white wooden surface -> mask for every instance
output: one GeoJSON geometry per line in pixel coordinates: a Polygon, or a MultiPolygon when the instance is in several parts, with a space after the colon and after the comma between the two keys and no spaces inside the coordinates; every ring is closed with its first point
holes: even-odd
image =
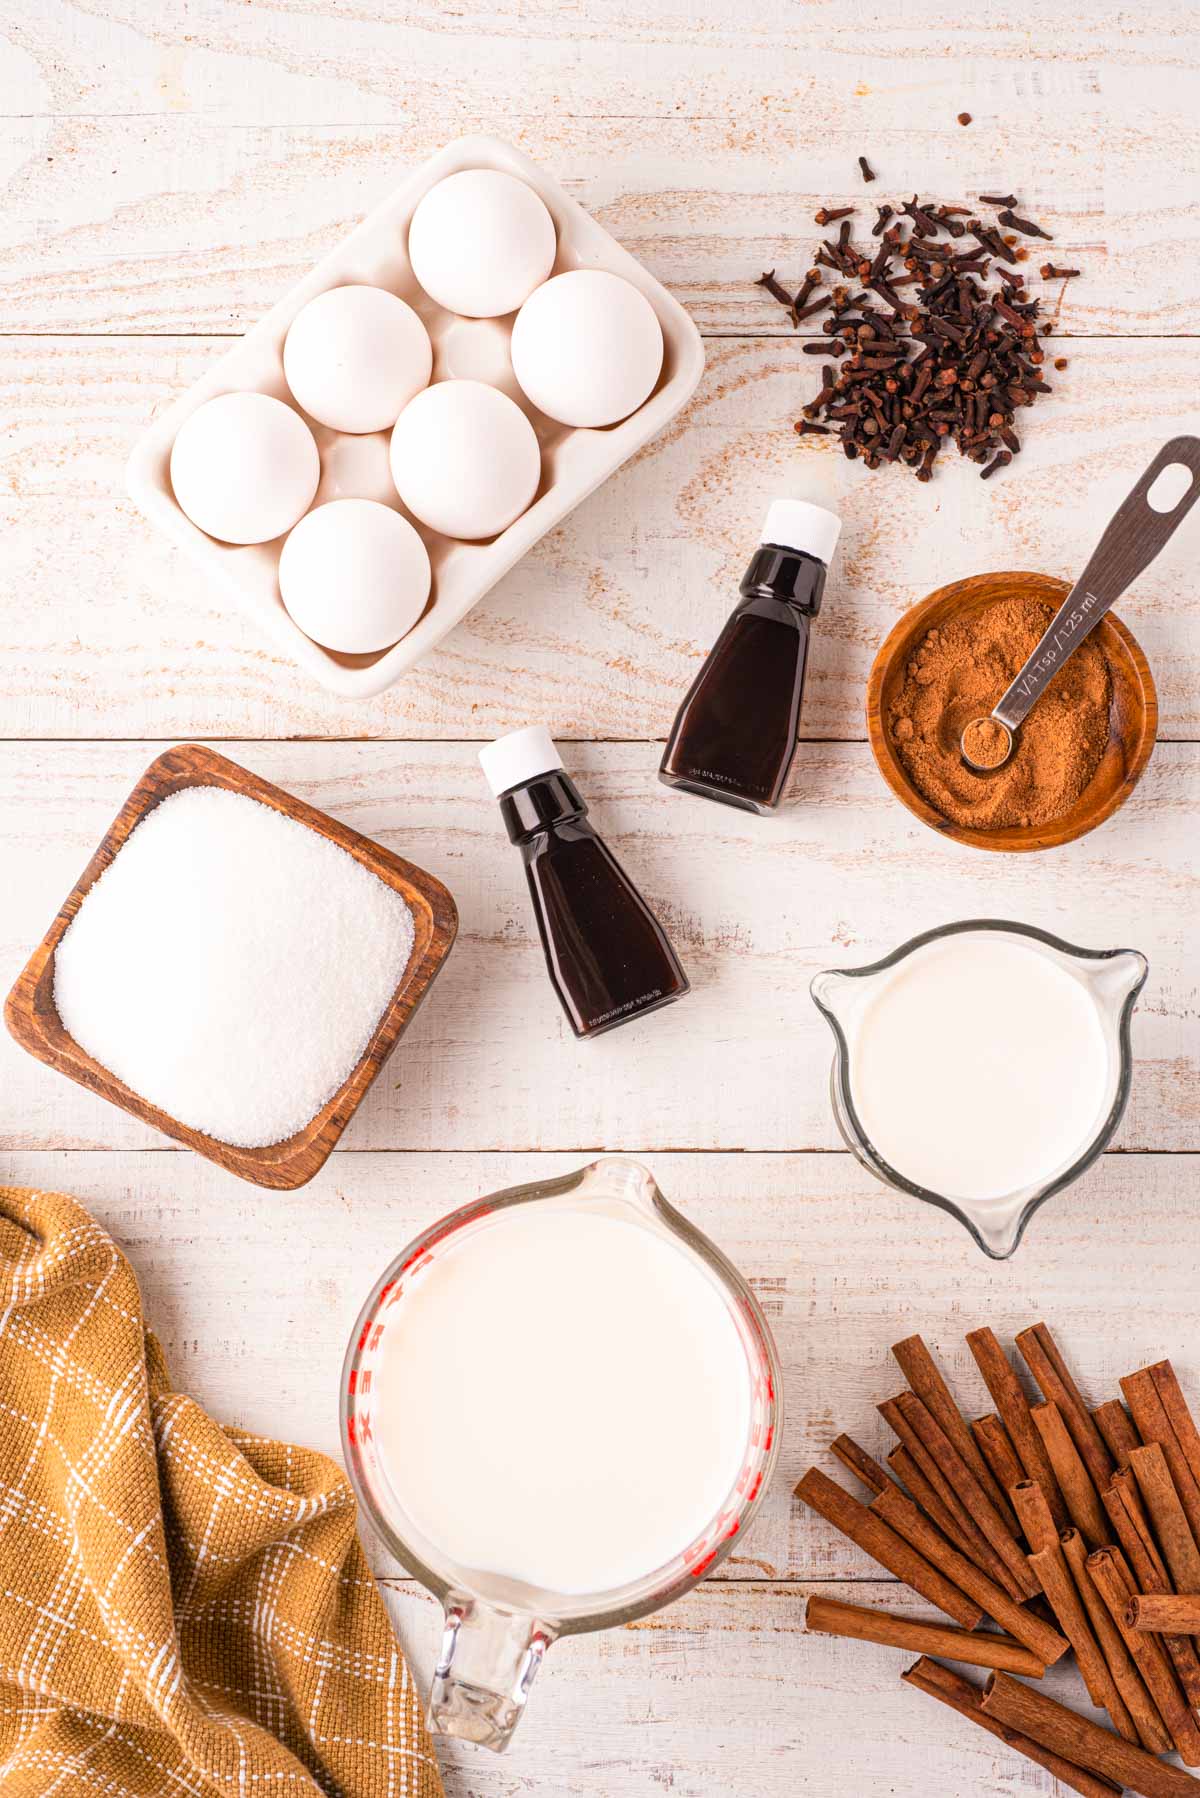
{"type": "MultiPolygon", "coordinates": [[[[802,1634],[803,1595],[818,1581],[904,1604],[860,1556],[792,1504],[790,1486],[839,1426],[882,1448],[872,1405],[897,1387],[886,1346],[919,1327],[943,1353],[970,1411],[985,1408],[962,1334],[1049,1317],[1097,1400],[1126,1369],[1166,1352],[1200,1393],[1194,1286],[1200,1087],[1195,921],[1200,880],[1200,659],[1194,530],[1172,546],[1121,609],[1152,657],[1164,738],[1132,803],[1099,835],[1040,859],[969,856],[910,823],[881,786],[863,740],[862,685],[878,638],[904,607],[942,581],[990,566],[1074,571],[1114,501],[1165,435],[1200,426],[1200,59],[1192,12],[1179,1],[1079,9],[1063,0],[963,12],[937,3],[693,0],[494,0],[485,8],[315,0],[289,9],[229,0],[0,0],[0,990],[6,987],[135,777],[163,741],[199,735],[428,866],[448,881],[463,913],[459,945],[405,1044],[322,1176],[298,1195],[264,1195],[187,1156],[0,1044],[0,1178],[75,1191],[128,1246],[177,1377],[218,1415],[336,1451],[335,1382],[349,1322],[378,1267],[420,1226],[479,1192],[578,1164],[603,1146],[643,1154],[663,1186],[746,1270],[772,1319],[786,1368],[788,1414],[780,1475],[745,1550],[684,1603],[636,1628],[555,1648],[510,1756],[446,1752],[450,1797],[729,1798],[1049,1794],[1054,1783],[898,1685],[899,1655],[802,1634]],[[709,371],[687,416],[567,521],[398,689],[356,708],[312,689],[142,524],[122,495],[122,464],[136,432],[419,156],[470,128],[509,134],[548,165],[685,300],[708,337],[709,371]],[[1091,943],[1134,942],[1153,964],[1134,1034],[1138,1073],[1117,1151],[1040,1215],[1015,1262],[988,1264],[952,1221],[895,1199],[840,1152],[825,1097],[830,1043],[806,996],[816,968],[868,959],[924,925],[978,913],[1013,915],[1091,943]],[[888,198],[922,185],[949,199],[1011,185],[1056,234],[1053,254],[1087,269],[1065,296],[1055,351],[1068,357],[1013,469],[987,486],[951,462],[930,486],[864,472],[790,427],[814,377],[753,276],[807,267],[819,200],[888,198]],[[478,740],[538,718],[558,732],[606,830],[671,928],[695,983],[687,1003],[580,1049],[565,1030],[543,976],[520,874],[474,765],[478,740]],[[791,490],[838,504],[846,532],[817,637],[792,809],[764,823],[668,794],[652,778],[675,702],[728,610],[766,498],[791,490]],[[881,179],[862,190],[853,161],[863,151],[881,179]]],[[[437,1628],[432,1603],[375,1549],[406,1647],[427,1680],[437,1628]]]]}

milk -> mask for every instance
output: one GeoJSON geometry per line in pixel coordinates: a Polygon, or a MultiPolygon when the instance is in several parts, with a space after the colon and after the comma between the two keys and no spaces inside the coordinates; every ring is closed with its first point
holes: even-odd
{"type": "Polygon", "coordinates": [[[1116,1061],[1098,1002],[1068,959],[1031,939],[975,930],[954,934],[919,948],[884,976],[876,976],[862,1002],[846,1021],[851,1094],[863,1131],[880,1156],[906,1179],[944,1197],[977,1201],[1007,1197],[1044,1183],[1073,1163],[1097,1134],[1116,1095],[1116,1061]]]}
{"type": "Polygon", "coordinates": [[[443,1244],[389,1308],[373,1374],[373,1429],[382,1467],[399,1509],[398,1526],[415,1526],[443,1562],[567,1595],[602,1593],[650,1574],[694,1542],[714,1520],[735,1485],[747,1452],[751,1420],[751,1373],[746,1351],[722,1290],[691,1251],[656,1229],[568,1199],[510,1206],[443,1244]]]}

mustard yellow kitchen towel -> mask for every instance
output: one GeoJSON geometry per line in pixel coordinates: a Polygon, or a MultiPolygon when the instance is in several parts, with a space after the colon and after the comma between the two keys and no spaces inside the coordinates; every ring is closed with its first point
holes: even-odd
{"type": "Polygon", "coordinates": [[[219,1427],[192,1399],[171,1390],[160,1349],[144,1323],[136,1277],[120,1249],[75,1201],[65,1196],[0,1187],[0,1784],[5,1798],[185,1798],[306,1798],[319,1792],[353,1798],[440,1798],[442,1786],[409,1674],[356,1537],[354,1499],[341,1470],[320,1454],[219,1427]]]}

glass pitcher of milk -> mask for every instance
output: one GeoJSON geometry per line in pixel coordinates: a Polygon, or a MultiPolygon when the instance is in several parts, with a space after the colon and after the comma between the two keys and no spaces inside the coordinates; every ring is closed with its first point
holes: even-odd
{"type": "Polygon", "coordinates": [[[631,1159],[612,1156],[564,1177],[492,1194],[442,1219],[407,1247],[375,1285],[356,1323],[343,1371],[341,1402],[345,1463],[360,1502],[386,1547],[444,1604],[445,1628],[428,1711],[434,1731],[503,1750],[512,1735],[543,1656],[558,1636],[620,1625],[658,1609],[684,1593],[726,1556],[759,1507],[775,1463],[782,1420],[781,1370],[768,1326],[746,1281],[712,1243],[665,1201],[648,1171],[631,1159]]]}
{"type": "Polygon", "coordinates": [[[841,1134],[856,1158],[885,1184],[947,1211],[963,1223],[988,1256],[1010,1257],[1037,1207],[1088,1169],[1112,1138],[1124,1110],[1131,1085],[1130,1019],[1149,969],[1145,957],[1131,949],[1090,952],[1023,924],[987,919],[965,921],[924,933],[868,967],[822,971],[811,983],[812,996],[833,1030],[832,1104],[841,1134]]]}

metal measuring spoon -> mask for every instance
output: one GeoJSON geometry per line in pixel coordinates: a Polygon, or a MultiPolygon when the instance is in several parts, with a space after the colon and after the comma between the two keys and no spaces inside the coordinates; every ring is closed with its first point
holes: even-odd
{"type": "Polygon", "coordinates": [[[961,733],[960,746],[963,763],[977,773],[993,773],[1006,764],[1014,751],[1016,731],[1059,669],[1163,548],[1200,495],[1200,438],[1180,435],[1162,448],[1113,516],[1083,572],[1063,602],[1034,651],[989,716],[970,721],[961,733]]]}

